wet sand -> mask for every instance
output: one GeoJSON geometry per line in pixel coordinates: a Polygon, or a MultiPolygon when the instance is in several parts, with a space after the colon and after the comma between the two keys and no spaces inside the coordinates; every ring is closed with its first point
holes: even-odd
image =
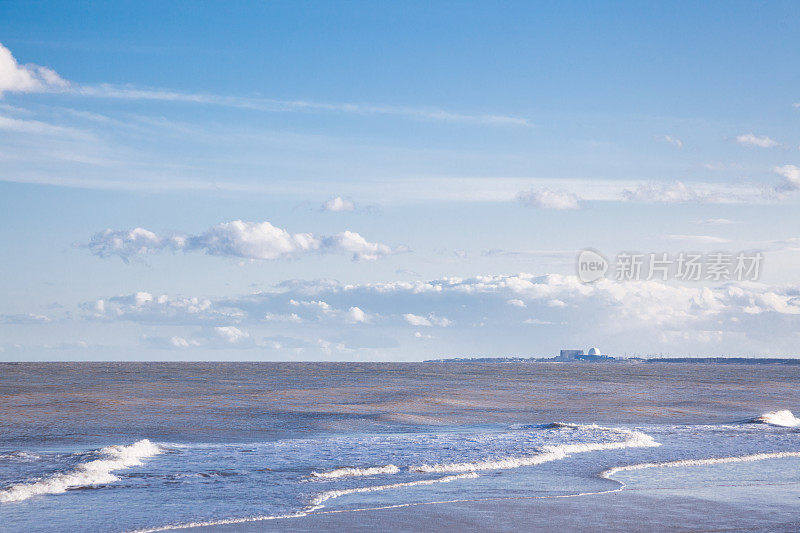
{"type": "Polygon", "coordinates": [[[577,496],[572,498],[518,499],[421,503],[392,508],[380,508],[365,510],[325,510],[303,517],[216,526],[190,528],[191,532],[216,533],[279,531],[305,532],[336,531],[364,532],[383,531],[420,531],[433,532],[472,531],[510,532],[529,531],[575,531],[579,532],[612,531],[645,532],[662,531],[798,531],[800,527],[800,485],[800,481],[790,488],[796,492],[794,505],[785,502],[764,508],[763,501],[771,499],[771,493],[787,490],[787,485],[755,484],[736,487],[709,487],[718,496],[727,491],[736,503],[725,503],[705,498],[691,490],[626,490],[610,493],[577,496]],[[798,520],[786,521],[785,517],[794,510],[798,520]],[[783,512],[775,513],[779,506],[783,512]]]}

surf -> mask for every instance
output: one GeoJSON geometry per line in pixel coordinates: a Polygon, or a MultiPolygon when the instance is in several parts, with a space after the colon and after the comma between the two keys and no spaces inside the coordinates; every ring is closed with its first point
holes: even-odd
{"type": "Polygon", "coordinates": [[[106,447],[99,450],[101,458],[79,464],[72,470],[55,474],[37,481],[16,484],[0,491],[0,502],[5,503],[22,501],[37,495],[56,494],[63,493],[71,489],[107,484],[120,480],[113,472],[143,464],[143,460],[162,453],[161,448],[147,439],[144,439],[129,445],[115,445],[106,447]]]}

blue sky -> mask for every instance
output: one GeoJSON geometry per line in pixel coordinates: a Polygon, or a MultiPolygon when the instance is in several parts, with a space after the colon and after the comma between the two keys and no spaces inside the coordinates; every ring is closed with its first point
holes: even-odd
{"type": "Polygon", "coordinates": [[[621,3],[300,3],[52,3],[2,2],[0,16],[0,236],[4,245],[0,285],[0,359],[279,359],[413,360],[456,355],[550,355],[562,347],[597,345],[610,354],[796,355],[800,325],[800,214],[800,68],[799,5],[793,2],[621,3]],[[643,281],[581,284],[575,276],[575,255],[588,246],[612,259],[621,252],[761,252],[764,258],[759,280],[643,281]]]}

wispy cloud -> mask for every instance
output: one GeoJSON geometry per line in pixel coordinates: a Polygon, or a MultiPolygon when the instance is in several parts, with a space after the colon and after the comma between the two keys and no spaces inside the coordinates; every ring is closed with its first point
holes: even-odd
{"type": "Polygon", "coordinates": [[[730,219],[720,218],[710,218],[706,219],[702,219],[697,221],[698,224],[705,225],[728,225],[733,224],[736,222],[730,219]]]}
{"type": "Polygon", "coordinates": [[[204,93],[190,93],[154,88],[143,88],[110,84],[82,85],[64,80],[52,69],[36,65],[19,65],[9,50],[0,43],[0,96],[5,92],[42,92],[61,93],[96,98],[157,101],[220,106],[268,112],[320,112],[386,116],[420,120],[501,126],[519,126],[526,127],[531,125],[527,118],[497,114],[459,113],[438,108],[378,105],[358,103],[336,103],[219,95],[204,93]]]}
{"type": "Polygon", "coordinates": [[[665,235],[664,238],[670,241],[688,244],[699,245],[717,244],[730,243],[729,239],[714,236],[702,235],[680,235],[673,234],[669,235],[665,235]]]}
{"type": "Polygon", "coordinates": [[[689,184],[679,181],[662,183],[656,182],[643,183],[632,189],[625,189],[622,193],[622,199],[633,202],[670,204],[677,203],[737,203],[757,199],[763,196],[762,192],[754,191],[744,194],[729,187],[721,186],[707,186],[703,184],[689,184]]]}
{"type": "Polygon", "coordinates": [[[779,145],[779,143],[773,139],[767,136],[757,136],[752,133],[736,136],[737,143],[750,147],[771,148],[779,145]]]}
{"type": "Polygon", "coordinates": [[[311,253],[349,253],[354,260],[373,260],[406,250],[402,247],[391,247],[387,245],[368,241],[358,233],[346,231],[330,236],[320,236],[309,233],[292,234],[267,222],[245,222],[237,220],[216,225],[200,235],[193,235],[174,233],[161,236],[143,228],[128,230],[116,230],[108,229],[94,235],[88,243],[83,246],[99,257],[117,256],[127,261],[135,257],[166,251],[203,251],[209,255],[258,260],[270,260],[295,258],[311,253]]]}
{"type": "Polygon", "coordinates": [[[665,135],[664,140],[668,143],[672,145],[679,150],[683,148],[683,143],[680,139],[673,137],[669,135],[665,135]]]}
{"type": "Polygon", "coordinates": [[[494,114],[473,114],[453,112],[438,108],[423,108],[403,106],[391,106],[354,103],[332,103],[301,100],[291,100],[251,97],[229,96],[199,93],[187,93],[157,89],[145,89],[104,84],[95,86],[69,86],[64,92],[90,97],[135,100],[147,100],[212,105],[268,112],[320,112],[392,116],[422,120],[504,126],[531,126],[530,122],[527,118],[494,114]]]}

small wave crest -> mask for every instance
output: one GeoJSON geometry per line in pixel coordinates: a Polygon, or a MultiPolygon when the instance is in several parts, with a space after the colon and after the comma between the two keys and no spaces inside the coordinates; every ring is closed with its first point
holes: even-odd
{"type": "Polygon", "coordinates": [[[12,452],[0,453],[0,461],[6,461],[27,462],[34,461],[42,458],[38,454],[22,451],[14,451],[12,452]]]}
{"type": "Polygon", "coordinates": [[[325,472],[312,472],[311,477],[319,479],[332,479],[344,477],[363,476],[370,476],[384,474],[395,474],[400,472],[400,468],[390,463],[389,465],[363,468],[351,467],[344,467],[325,472]]]}
{"type": "Polygon", "coordinates": [[[311,501],[312,507],[318,507],[325,501],[350,494],[370,492],[410,487],[436,484],[450,482],[465,479],[473,479],[479,477],[474,471],[470,473],[446,476],[439,478],[383,485],[376,485],[363,487],[344,489],[326,491],[314,497],[311,501]]]}
{"type": "Polygon", "coordinates": [[[37,481],[13,485],[0,491],[0,502],[18,502],[37,495],[62,493],[69,489],[80,487],[87,487],[114,482],[120,479],[112,472],[122,469],[140,465],[143,459],[159,454],[162,450],[146,438],[130,445],[116,445],[103,448],[98,452],[101,458],[79,464],[71,471],[59,473],[37,481]]]}
{"type": "Polygon", "coordinates": [[[774,452],[772,453],[761,453],[748,455],[716,458],[694,459],[690,459],[662,462],[645,463],[614,467],[606,470],[600,473],[600,477],[609,479],[618,472],[653,468],[684,467],[701,466],[730,463],[749,462],[771,459],[795,457],[800,457],[800,452],[774,452]]]}
{"type": "Polygon", "coordinates": [[[469,472],[485,470],[495,470],[510,469],[528,466],[533,466],[566,458],[571,454],[636,447],[652,447],[661,445],[650,436],[638,431],[616,428],[607,428],[600,426],[585,426],[569,424],[560,424],[551,426],[578,429],[586,429],[601,430],[622,436],[622,440],[610,442],[549,445],[542,446],[539,453],[533,455],[518,457],[509,457],[473,462],[451,463],[415,466],[409,469],[418,472],[435,472],[439,473],[454,472],[469,472]]]}
{"type": "Polygon", "coordinates": [[[750,419],[749,422],[754,423],[760,423],[782,427],[796,427],[800,426],[800,419],[796,418],[790,410],[779,410],[777,411],[767,412],[757,417],[750,419]]]}

